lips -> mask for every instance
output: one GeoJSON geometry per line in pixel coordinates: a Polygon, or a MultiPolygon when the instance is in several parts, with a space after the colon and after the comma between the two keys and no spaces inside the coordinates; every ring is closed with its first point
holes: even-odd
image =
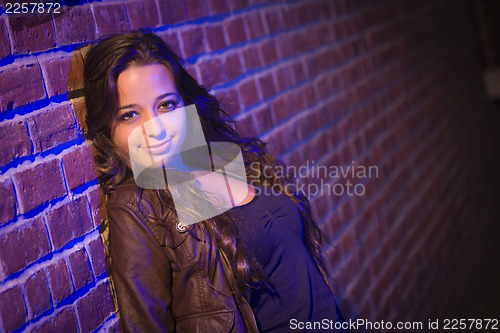
{"type": "Polygon", "coordinates": [[[141,147],[141,148],[145,150],[149,153],[155,155],[161,154],[167,152],[170,148],[173,138],[174,137],[170,137],[170,138],[164,141],[156,143],[150,144],[152,143],[146,143],[146,145],[141,147]]]}

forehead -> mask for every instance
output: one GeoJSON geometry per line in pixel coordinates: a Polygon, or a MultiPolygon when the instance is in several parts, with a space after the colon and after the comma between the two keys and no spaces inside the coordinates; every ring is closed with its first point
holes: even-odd
{"type": "Polygon", "coordinates": [[[117,81],[118,89],[131,88],[139,89],[150,84],[165,86],[170,86],[175,85],[174,79],[170,69],[163,65],[158,63],[143,65],[134,65],[129,67],[119,74],[117,81]]]}

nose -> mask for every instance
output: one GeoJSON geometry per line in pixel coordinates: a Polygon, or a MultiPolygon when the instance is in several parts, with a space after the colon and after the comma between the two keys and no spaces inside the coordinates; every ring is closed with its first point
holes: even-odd
{"type": "Polygon", "coordinates": [[[144,121],[143,123],[145,135],[150,138],[154,138],[160,140],[166,137],[166,131],[160,117],[156,112],[148,110],[149,111],[144,112],[144,121]]]}

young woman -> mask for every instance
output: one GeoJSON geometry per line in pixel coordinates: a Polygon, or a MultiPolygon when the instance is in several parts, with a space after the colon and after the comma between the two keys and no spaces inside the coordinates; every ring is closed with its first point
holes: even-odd
{"type": "Polygon", "coordinates": [[[91,46],[86,54],[84,70],[87,136],[95,147],[100,184],[105,194],[109,228],[110,271],[115,288],[121,329],[125,332],[286,332],[293,329],[311,327],[305,324],[326,320],[333,323],[342,321],[327,276],[321,255],[319,230],[312,218],[308,200],[295,190],[293,178],[268,170],[287,169],[265,151],[265,144],[258,139],[241,137],[231,126],[217,99],[186,72],[180,60],[161,39],[150,32],[134,32],[101,38],[91,46]],[[241,156],[244,178],[225,171],[232,160],[238,162],[241,156]]]}

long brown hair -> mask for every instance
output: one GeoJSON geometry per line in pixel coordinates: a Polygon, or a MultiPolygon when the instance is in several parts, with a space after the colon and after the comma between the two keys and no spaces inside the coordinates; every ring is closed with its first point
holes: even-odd
{"type": "MultiPolygon", "coordinates": [[[[84,93],[87,112],[86,118],[87,138],[91,140],[96,150],[95,162],[98,169],[100,185],[106,196],[132,177],[126,158],[122,150],[114,144],[111,138],[111,127],[117,111],[117,89],[116,85],[119,74],[132,65],[162,64],[169,69],[185,105],[195,104],[206,140],[210,142],[224,141],[237,144],[242,150],[249,182],[260,186],[278,188],[296,204],[300,211],[305,229],[304,242],[324,280],[330,286],[323,261],[320,244],[321,232],[312,218],[309,203],[306,197],[297,191],[293,177],[277,170],[285,170],[284,165],[265,151],[266,144],[257,138],[242,137],[232,128],[229,116],[223,111],[217,98],[209,93],[207,88],[199,84],[183,67],[182,62],[161,39],[149,31],[133,31],[128,33],[107,36],[96,41],[90,48],[85,56],[84,79],[84,93]]],[[[263,280],[261,268],[249,259],[238,244],[238,231],[233,222],[226,214],[215,217],[196,224],[196,236],[204,240],[205,249],[204,271],[208,272],[213,269],[218,255],[222,255],[228,260],[233,276],[230,282],[236,293],[240,295],[244,288],[249,285],[255,285],[263,280]]],[[[173,202],[168,190],[156,190],[156,196],[165,207],[174,209],[173,202]]],[[[143,191],[152,191],[138,188],[138,199],[140,204],[143,191]]],[[[165,217],[152,216],[151,218],[159,220],[165,217]]]]}

